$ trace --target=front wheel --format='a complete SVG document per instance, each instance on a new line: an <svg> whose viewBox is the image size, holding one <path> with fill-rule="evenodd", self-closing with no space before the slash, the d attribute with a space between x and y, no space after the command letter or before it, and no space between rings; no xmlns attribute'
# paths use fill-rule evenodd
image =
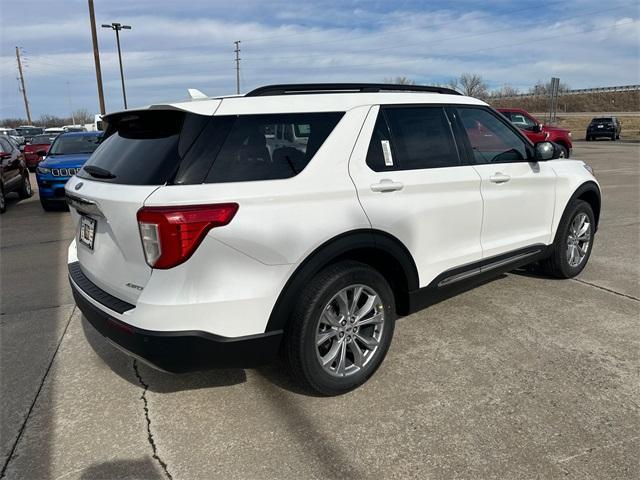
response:
<svg viewBox="0 0 640 480"><path fill-rule="evenodd" d="M360 262L346 261L328 267L317 275L304 289L299 297L285 335L285 355L293 375L308 388L322 395L338 395L349 391L363 384L374 374L386 355L392 339L395 321L395 306L393 293L386 280L379 272Z"/></svg>
<svg viewBox="0 0 640 480"><path fill-rule="evenodd" d="M569 156L568 149L562 145L558 145L560 151L559 154L559 158L568 158Z"/></svg>
<svg viewBox="0 0 640 480"><path fill-rule="evenodd" d="M551 256L542 262L543 269L547 274L559 278L571 278L576 276L585 268L591 253L593 245L593 238L595 231L595 219L592 207L586 202L579 199L569 204L561 220L555 239Z"/></svg>

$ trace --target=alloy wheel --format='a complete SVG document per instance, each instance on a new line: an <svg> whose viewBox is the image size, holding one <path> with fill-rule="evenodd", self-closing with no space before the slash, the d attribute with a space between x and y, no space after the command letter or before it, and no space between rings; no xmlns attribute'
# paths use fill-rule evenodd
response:
<svg viewBox="0 0 640 480"><path fill-rule="evenodd" d="M591 223L589 218L586 213L580 212L574 218L569 227L569 231L567 241L567 259L569 266L576 268L582 263L588 252L591 238Z"/></svg>
<svg viewBox="0 0 640 480"><path fill-rule="evenodd" d="M343 377L352 375L360 371L367 366L379 350L384 329L385 312L379 295L370 287L363 285L351 285L339 291L325 306L317 324L315 342L317 359L324 370L332 376Z"/></svg>

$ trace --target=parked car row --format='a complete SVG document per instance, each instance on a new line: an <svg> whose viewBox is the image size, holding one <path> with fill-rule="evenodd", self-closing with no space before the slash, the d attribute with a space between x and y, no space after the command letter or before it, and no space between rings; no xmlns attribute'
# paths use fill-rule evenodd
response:
<svg viewBox="0 0 640 480"><path fill-rule="evenodd" d="M64 194L64 186L71 176L76 174L97 147L103 132L69 132L56 135L43 134L34 136L31 143L25 146L23 152L11 137L5 136L0 136L0 158L1 162L0 179L0 213L4 213L6 206L5 198L8 193L17 192L20 198L27 198L33 195L29 178L29 170L36 171L36 178L39 188L40 201L43 208L47 211L66 206Z"/></svg>

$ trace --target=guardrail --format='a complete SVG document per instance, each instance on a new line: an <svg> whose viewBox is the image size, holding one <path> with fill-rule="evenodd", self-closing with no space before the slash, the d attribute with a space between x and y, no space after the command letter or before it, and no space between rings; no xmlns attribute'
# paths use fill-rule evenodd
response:
<svg viewBox="0 0 640 480"><path fill-rule="evenodd" d="M623 85L625 86L602 87L582 89L574 89L562 91L558 93L559 96L566 95L572 95L596 93L620 92L625 91L640 91L640 85ZM495 95L490 98L494 99L501 98L512 98L535 97L549 97L549 92L542 92L540 93L528 93L500 96L502 95Z"/></svg>

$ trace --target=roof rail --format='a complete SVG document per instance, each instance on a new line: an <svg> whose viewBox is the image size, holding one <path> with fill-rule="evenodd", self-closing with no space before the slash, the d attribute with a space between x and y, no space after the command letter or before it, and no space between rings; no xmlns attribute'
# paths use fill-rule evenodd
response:
<svg viewBox="0 0 640 480"><path fill-rule="evenodd" d="M430 86L416 85L384 84L370 83L312 83L308 84L289 84L269 85L257 88L247 93L246 97L301 94L343 93L349 93L360 92L362 93L392 91L417 92L438 93L442 94L461 95L460 93L450 88Z"/></svg>

